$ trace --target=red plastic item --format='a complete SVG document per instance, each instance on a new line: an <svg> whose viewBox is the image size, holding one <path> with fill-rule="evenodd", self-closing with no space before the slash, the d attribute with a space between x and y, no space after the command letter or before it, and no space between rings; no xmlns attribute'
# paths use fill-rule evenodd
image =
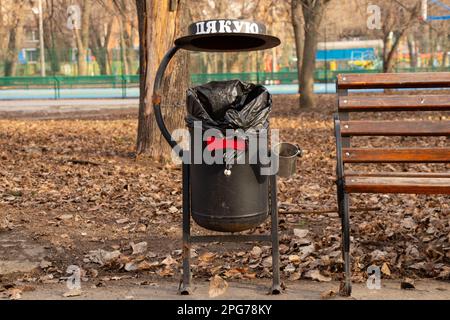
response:
<svg viewBox="0 0 450 320"><path fill-rule="evenodd" d="M210 137L207 141L207 147L208 151L220 150L224 150L224 149L228 150L230 149L240 151L245 151L246 149L246 142L245 140L233 138L229 139L221 138L217 139L216 137Z"/></svg>

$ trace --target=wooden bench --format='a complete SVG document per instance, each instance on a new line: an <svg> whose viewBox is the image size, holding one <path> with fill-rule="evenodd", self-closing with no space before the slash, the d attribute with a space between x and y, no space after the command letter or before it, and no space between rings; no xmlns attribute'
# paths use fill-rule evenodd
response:
<svg viewBox="0 0 450 320"><path fill-rule="evenodd" d="M370 120L370 112L393 112L422 111L450 111L450 96L448 89L432 91L432 94L422 94L418 91L401 92L395 89L405 88L414 89L450 88L450 73L412 73L410 74L347 74L339 75L337 80L338 98L338 112L335 116L335 131L337 146L337 191L339 212L342 224L342 242L345 276L345 281L341 289L341 294L351 296L350 229L349 206L349 194L356 193L411 194L450 194L450 171L447 165L444 173L408 172L380 172L376 173L364 172L350 172L348 167L354 164L429 163L450 163L450 147L430 147L423 148L399 147L391 148L366 148L352 147L352 137L395 137L427 137L436 136L450 137L450 120L424 121L382 121ZM368 93L364 95L351 94L350 90L360 89L394 89L389 93ZM369 120L355 121L350 119L350 114L361 113Z"/></svg>

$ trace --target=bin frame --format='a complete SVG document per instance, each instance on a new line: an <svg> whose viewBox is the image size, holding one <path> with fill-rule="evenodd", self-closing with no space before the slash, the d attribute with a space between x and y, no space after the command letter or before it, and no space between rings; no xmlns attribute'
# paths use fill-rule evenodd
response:
<svg viewBox="0 0 450 320"><path fill-rule="evenodd" d="M248 242L268 242L272 244L272 264L273 274L272 278L273 282L270 294L276 295L281 294L282 290L280 282L280 268L279 237L278 230L279 228L277 191L277 174L270 176L269 187L269 208L271 216L271 230L270 234L262 235L243 235L239 234L219 235L195 236L191 236L191 195L190 164L182 163L182 205L183 203L182 242L183 275L178 292L182 295L188 295L192 294L191 285L191 244L198 243L233 242L239 243ZM192 48L184 48L176 43L165 55L158 69L155 80L153 91L153 97L152 102L157 124L163 136L179 157L183 159L183 155L187 152L181 148L173 138L167 128L164 121L161 110L161 89L165 73L170 62L180 49L192 50ZM262 35L245 34L246 37L254 36L259 38L263 37L267 37L268 43L268 48L276 46L280 44L279 40L274 37ZM218 50L227 52L236 51L253 51L248 49L243 50L230 48L229 50ZM267 49L259 47L253 50Z"/></svg>

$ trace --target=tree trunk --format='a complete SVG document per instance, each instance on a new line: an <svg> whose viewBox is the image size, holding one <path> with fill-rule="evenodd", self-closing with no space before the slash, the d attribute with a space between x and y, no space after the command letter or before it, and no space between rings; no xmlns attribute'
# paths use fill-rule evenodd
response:
<svg viewBox="0 0 450 320"><path fill-rule="evenodd" d="M429 29L430 48L430 58L428 62L428 66L432 68L434 67L434 61L436 53L436 44L437 46L436 36L434 32L433 33L433 29L430 24Z"/></svg>
<svg viewBox="0 0 450 320"><path fill-rule="evenodd" d="M300 81L302 72L303 52L303 42L304 28L302 18L302 6L299 0L292 0L291 4L292 16L292 22L294 31L294 35L296 47L297 66L298 76L298 80L300 84ZM299 94L300 92L300 85L299 87Z"/></svg>
<svg viewBox="0 0 450 320"><path fill-rule="evenodd" d="M78 75L83 76L88 75L89 42L90 26L90 17L92 9L93 1L91 0L84 0L83 2L82 13L81 30L74 30L74 34L77 45L78 52L77 56L78 68Z"/></svg>
<svg viewBox="0 0 450 320"><path fill-rule="evenodd" d="M417 66L417 59L416 46L414 38L412 34L409 34L407 38L407 42L410 59L410 67L412 68L416 68Z"/></svg>
<svg viewBox="0 0 450 320"><path fill-rule="evenodd" d="M90 46L93 53L96 59L99 69L101 75L108 75L111 69L109 65L109 56L108 49L112 34L112 30L114 21L112 18L106 25L106 30L101 29L101 31L95 28L95 22L91 20L91 29L95 31L90 34L91 38L91 42Z"/></svg>
<svg viewBox="0 0 450 320"><path fill-rule="evenodd" d="M119 24L120 24L120 52L122 69L121 70L122 74L125 75L129 74L129 70L127 56L127 50L125 42L125 32L124 27L125 29L122 19Z"/></svg>
<svg viewBox="0 0 450 320"><path fill-rule="evenodd" d="M442 68L445 68L447 63L448 56L448 52L450 48L450 36L446 34L445 33L442 37L442 47L443 55L441 65Z"/></svg>
<svg viewBox="0 0 450 320"><path fill-rule="evenodd" d="M385 39L383 58L384 56L383 67L383 72L386 73L392 73L394 70L394 62L395 62L394 58L400 43L400 41L404 33L404 31L403 31L396 35L394 35L395 39L389 49L389 44L388 46L389 41Z"/></svg>
<svg viewBox="0 0 450 320"><path fill-rule="evenodd" d="M188 20L185 0L178 0L176 8L170 12L169 1L154 1L136 0L138 18L139 22L140 46L140 72L141 78L140 85L141 89L137 143L137 155L145 153L154 159L159 160L171 157L170 148L162 136L156 123L151 103L156 72L162 59L167 51L173 44L175 38L186 32ZM184 119L185 115L185 100L188 81L188 53L181 51L170 65L163 82L162 95L162 111L169 131L185 127Z"/></svg>
<svg viewBox="0 0 450 320"><path fill-rule="evenodd" d="M319 29L326 5L330 1L324 0L302 0L303 6L303 15L305 24L304 28L305 36L303 54L303 60L300 79L300 106L303 108L311 108L315 107L314 82L314 75L316 64L316 57Z"/></svg>
<svg viewBox="0 0 450 320"><path fill-rule="evenodd" d="M23 42L24 28L24 15L19 9L18 13L16 24L10 31L8 46L8 50L6 56L4 67L4 72L5 76L15 76L17 72L18 58L21 46Z"/></svg>
<svg viewBox="0 0 450 320"><path fill-rule="evenodd" d="M124 38L127 51L126 52L126 57L128 66L129 74L134 74L136 73L135 64L135 60L134 39L135 29L132 23L130 27L130 32L128 32L125 28Z"/></svg>

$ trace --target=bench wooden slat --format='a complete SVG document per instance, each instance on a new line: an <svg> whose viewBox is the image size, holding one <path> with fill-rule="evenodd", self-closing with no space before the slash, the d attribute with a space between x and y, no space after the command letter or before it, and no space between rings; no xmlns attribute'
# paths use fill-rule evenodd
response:
<svg viewBox="0 0 450 320"><path fill-rule="evenodd" d="M450 110L450 95L380 95L376 96L345 96L339 98L339 112L381 112L385 111L389 112L396 111L443 111Z"/></svg>
<svg viewBox="0 0 450 320"><path fill-rule="evenodd" d="M450 178L450 173L432 172L350 172L345 173L347 177L355 177L353 176L360 177L390 177L417 178Z"/></svg>
<svg viewBox="0 0 450 320"><path fill-rule="evenodd" d="M400 88L450 88L450 72L430 72L428 73L396 73L374 74L341 74L337 76L338 81L337 86L338 89L367 89Z"/></svg>
<svg viewBox="0 0 450 320"><path fill-rule="evenodd" d="M373 149L363 148L343 148L343 159L344 163L450 163L450 148L414 148L392 149L377 148Z"/></svg>
<svg viewBox="0 0 450 320"><path fill-rule="evenodd" d="M342 137L359 136L450 136L450 121L345 121L341 123L342 129Z"/></svg>
<svg viewBox="0 0 450 320"><path fill-rule="evenodd" d="M416 177L412 178L392 177L347 177L345 183L345 188L347 192L356 193L394 193L417 194L450 194L450 178L424 178Z"/></svg>

